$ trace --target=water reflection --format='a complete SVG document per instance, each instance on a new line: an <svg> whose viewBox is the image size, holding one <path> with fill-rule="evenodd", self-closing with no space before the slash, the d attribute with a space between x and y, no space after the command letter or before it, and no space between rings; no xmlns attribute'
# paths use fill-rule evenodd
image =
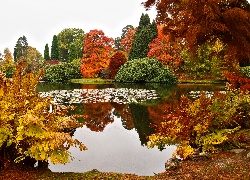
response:
<svg viewBox="0 0 250 180"><path fill-rule="evenodd" d="M112 105L111 107L110 103L88 103L83 105L84 112L83 115L84 119L84 123L88 129L89 128L91 131L102 132L107 125L114 122L114 116L112 112Z"/></svg>
<svg viewBox="0 0 250 180"><path fill-rule="evenodd" d="M156 148L152 149L148 149L140 145L139 136L135 129L129 130L124 129L122 123L119 118L115 117L113 123L107 125L103 132L94 132L89 129L85 127L77 129L75 133L74 132L74 137L83 142L88 148L88 150L84 152L80 152L77 148L70 148L70 150L75 159L72 162L65 165L54 165L50 164L49 167L52 171L57 172L84 172L89 171L93 169L97 169L103 172L110 172L129 173L141 175L154 175L154 173L164 172L165 166L165 162L170 158L172 153L176 148L172 146L167 147L164 151L160 151Z"/></svg>
<svg viewBox="0 0 250 180"><path fill-rule="evenodd" d="M224 85L210 86L212 85L185 85L171 86L160 84L131 84L97 85L77 85L67 84L65 88L58 86L61 90L66 89L70 90L77 89L89 89L122 88L139 89L154 90L160 98L156 99L147 99L139 103L128 103L104 102L86 103L74 104L77 108L69 113L73 114L76 113L84 115L79 121L84 122L86 126L75 130L74 137L81 141L87 146L89 150L85 152L81 152L75 148L71 148L70 151L75 159L71 163L64 165L54 165L50 164L51 171L59 171L83 172L95 169L105 172L112 171L112 172L133 173L140 175L151 175L164 171L164 164L171 156L173 151L175 150L175 146L170 146L160 152L158 149L147 149L146 145L148 136L155 132L153 126L161 123L163 117L174 109L179 103L180 98L182 94L187 94L191 91L203 90L208 91L213 91L224 90ZM43 92L50 90L45 84L38 86L38 91ZM56 91L56 88L51 89Z"/></svg>

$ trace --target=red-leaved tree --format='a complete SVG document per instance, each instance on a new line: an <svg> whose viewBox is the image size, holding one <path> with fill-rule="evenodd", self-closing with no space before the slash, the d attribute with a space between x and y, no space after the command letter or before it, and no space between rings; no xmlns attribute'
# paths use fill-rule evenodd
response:
<svg viewBox="0 0 250 180"><path fill-rule="evenodd" d="M80 69L82 75L86 78L93 78L98 77L98 74L109 66L110 58L110 57L113 52L113 48L114 42L113 38L110 38L106 36L102 30L92 30L84 36L84 52Z"/></svg>
<svg viewBox="0 0 250 180"><path fill-rule="evenodd" d="M115 78L116 75L119 70L119 68L127 61L126 54L125 56L124 52L120 51L116 51L112 56L110 61L109 68L110 78Z"/></svg>
<svg viewBox="0 0 250 180"><path fill-rule="evenodd" d="M169 35L164 34L163 31L164 26L162 25L158 25L158 37L153 40L149 45L150 51L149 49L148 56L148 57L152 58L155 57L165 65L169 67L171 70L175 72L178 71L182 61L183 61L181 55L180 55L183 48L181 44L181 43L176 40L171 40L169 36Z"/></svg>
<svg viewBox="0 0 250 180"><path fill-rule="evenodd" d="M181 37L185 39L185 44L195 55L197 48L208 41L215 41L219 39L228 46L226 59L231 62L232 68L236 70L235 66L236 62L243 66L250 64L250 30L250 3L246 0L182 0L184 1L176 0L147 0L144 4L147 9L155 5L157 12L157 17L156 19L158 23L165 23L164 32L169 33L175 37Z"/></svg>
<svg viewBox="0 0 250 180"><path fill-rule="evenodd" d="M136 29L134 29L130 28L129 30L128 28L126 35L125 33L125 37L121 39L121 41L120 45L123 49L127 56L128 56L128 55L130 51L132 46L132 42L134 37L134 35L136 31Z"/></svg>

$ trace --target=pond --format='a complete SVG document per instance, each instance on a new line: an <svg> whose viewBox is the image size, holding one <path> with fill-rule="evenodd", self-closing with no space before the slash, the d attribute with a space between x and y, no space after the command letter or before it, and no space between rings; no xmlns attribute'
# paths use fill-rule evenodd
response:
<svg viewBox="0 0 250 180"><path fill-rule="evenodd" d="M75 113L85 115L78 120L84 123L84 127L76 129L73 136L88 147L88 151L80 151L76 148L69 148L74 159L71 162L64 165L57 165L49 164L50 170L54 172L85 172L94 169L104 172L112 172L127 173L141 175L151 175L165 171L165 163L171 156L176 147L174 146L168 146L162 150L155 148L149 150L146 146L148 136L155 132L152 126L161 122L161 116L166 107L174 109L178 104L182 94L186 94L191 98L195 98L199 91L206 91L206 95L211 95L215 91L224 91L224 85L199 85L183 84L171 86L160 84L114 84L104 85L56 84L40 83L36 89L44 96L55 96L55 103L72 104L77 107L71 114Z"/></svg>

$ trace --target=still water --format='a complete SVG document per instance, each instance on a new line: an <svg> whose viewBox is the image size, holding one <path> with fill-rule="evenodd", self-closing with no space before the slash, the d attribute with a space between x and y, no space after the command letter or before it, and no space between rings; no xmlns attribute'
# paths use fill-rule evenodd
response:
<svg viewBox="0 0 250 180"><path fill-rule="evenodd" d="M185 94L191 97L195 92L200 91L212 92L224 90L224 85L181 85L171 86L160 84L121 84L99 85L63 84L53 84L41 83L37 88L38 92L49 93L54 96L61 103L68 104L72 104L78 107L70 114L77 113L85 116L78 120L85 124L85 127L76 129L73 136L77 139L82 142L88 147L88 151L80 151L76 148L70 148L70 152L74 159L71 162L64 165L57 165L49 164L50 170L54 172L85 172L93 169L97 169L102 172L112 172L127 173L141 175L153 175L156 173L164 172L165 168L165 163L171 156L176 146L168 146L162 150L155 148L149 150L146 146L148 136L155 132L152 125L161 123L161 116L166 108L173 108L178 105L181 95Z"/></svg>

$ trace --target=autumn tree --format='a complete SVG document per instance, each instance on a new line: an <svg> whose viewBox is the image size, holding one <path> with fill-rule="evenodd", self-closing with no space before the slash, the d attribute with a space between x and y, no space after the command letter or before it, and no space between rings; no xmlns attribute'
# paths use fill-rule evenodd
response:
<svg viewBox="0 0 250 180"><path fill-rule="evenodd" d="M116 75L119 69L127 60L126 55L121 51L116 51L112 56L110 60L109 67L110 74L110 78L113 78L111 79L115 78Z"/></svg>
<svg viewBox="0 0 250 180"><path fill-rule="evenodd" d="M122 33L120 37L115 38L115 41L114 42L116 50L120 50L124 51L123 46L121 44L122 40L125 38L128 31L128 30L133 29L135 28L131 25L128 25L126 26L122 29Z"/></svg>
<svg viewBox="0 0 250 180"><path fill-rule="evenodd" d="M77 140L72 138L70 134L64 132L66 128L73 129L84 125L77 122L74 116L67 116L68 111L62 108L58 105L52 104L52 99L49 97L41 97L39 93L36 90L36 86L42 74L41 70L36 77L33 73L24 73L26 68L22 61L18 66L16 71L12 79L7 79L1 72L0 77L0 102L1 106L0 111L0 120L1 124L0 129L0 165L2 169L11 166L15 162L21 165L29 165L33 167L36 161L43 161L55 163L65 163L69 162L71 157L68 148L71 146L77 146L82 150L86 150L86 148L82 143Z"/></svg>
<svg viewBox="0 0 250 180"><path fill-rule="evenodd" d="M50 60L49 49L49 48L48 44L45 45L44 54L44 59L46 60Z"/></svg>
<svg viewBox="0 0 250 180"><path fill-rule="evenodd" d="M17 62L20 57L25 56L26 56L26 54L28 46L27 38L23 35L21 38L20 36L15 46L14 51L14 61Z"/></svg>
<svg viewBox="0 0 250 180"><path fill-rule="evenodd" d="M246 0L230 0L226 1L220 0L200 0L202 1L194 0L187 1L171 0L147 0L144 4L145 8L149 8L156 5L157 15L157 21L166 24L164 31L166 33L170 33L174 37L180 37L185 39L185 42L189 49L194 53L198 47L208 41L216 41L217 39L221 40L224 44L228 45L226 58L229 65L234 66L238 63L242 66L250 64L250 30L249 32L250 26L250 3Z"/></svg>
<svg viewBox="0 0 250 180"><path fill-rule="evenodd" d="M11 53L9 49L7 48L4 49L3 60L1 64L0 70L4 72L7 78L11 78L15 70L15 64Z"/></svg>
<svg viewBox="0 0 250 180"><path fill-rule="evenodd" d="M84 52L82 60L81 69L81 73L84 77L88 78L92 78L97 77L100 72L105 69L109 66L110 58L113 52L113 46L114 42L112 38L107 37L102 30L91 30L90 32L85 35L84 42Z"/></svg>
<svg viewBox="0 0 250 180"><path fill-rule="evenodd" d="M53 37L51 49L51 60L58 60L59 58L58 39L56 35L53 36Z"/></svg>
<svg viewBox="0 0 250 180"><path fill-rule="evenodd" d="M180 41L180 39L178 43L178 39L174 40L170 39L169 35L165 35L163 32L163 25L159 25L158 28L158 36L149 44L149 48L148 57L152 58L156 58L163 63L163 65L167 66L174 72L178 72L179 69L180 71L180 66L183 61L182 62L181 52L183 48Z"/></svg>
<svg viewBox="0 0 250 180"><path fill-rule="evenodd" d="M77 56L76 57L75 59L80 58L82 58L83 50L83 42L84 32L82 29L78 28L68 28L64 29L57 35L58 39L59 58L59 59L68 61L69 55L70 53L72 54L73 53ZM70 52L71 51L70 47L73 46L76 48L72 51L76 51L77 52ZM69 57L71 58L73 57Z"/></svg>
<svg viewBox="0 0 250 180"><path fill-rule="evenodd" d="M150 20L148 14L142 14L141 18L140 19L139 25L135 33L132 43L132 47L130 51L128 59L130 60L147 57L147 56L149 49L148 45L153 39L157 37L158 33L157 27L155 21L153 21L151 25Z"/></svg>
<svg viewBox="0 0 250 180"><path fill-rule="evenodd" d="M24 59L23 57L23 62L24 60L27 64L27 68L30 69L28 70L34 73L37 73L42 66L42 65L44 61L44 60L41 53L35 48L30 46L28 46L27 49L26 57Z"/></svg>
<svg viewBox="0 0 250 180"><path fill-rule="evenodd" d="M136 27L135 29L130 26L129 26L128 30L127 28L125 32L124 30L123 33L121 37L122 37L120 44L120 45L122 49L126 54L128 56L130 52L132 45L133 40L135 32L136 32Z"/></svg>

